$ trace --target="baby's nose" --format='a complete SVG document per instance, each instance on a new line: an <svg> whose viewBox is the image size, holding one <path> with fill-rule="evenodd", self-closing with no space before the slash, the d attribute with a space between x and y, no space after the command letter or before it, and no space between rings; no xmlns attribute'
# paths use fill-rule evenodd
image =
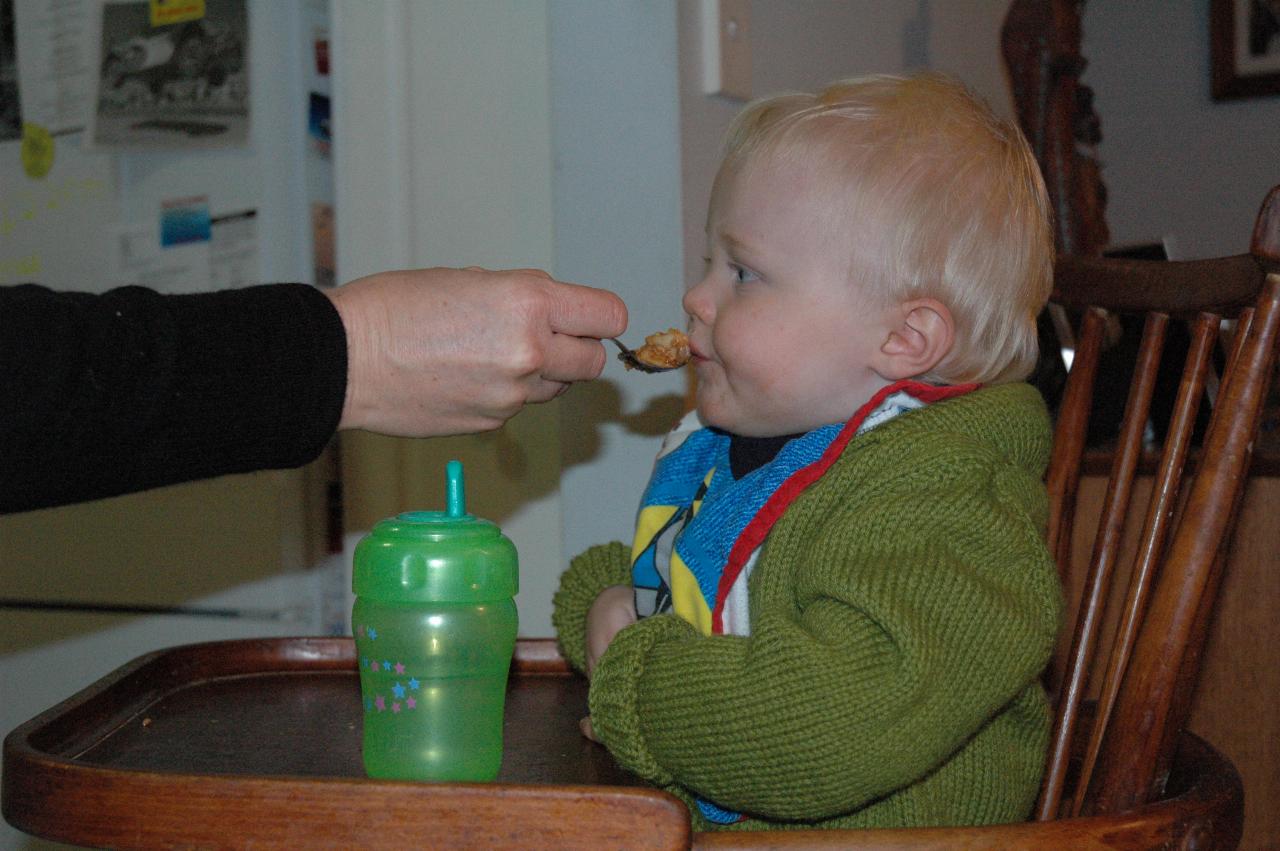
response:
<svg viewBox="0 0 1280 851"><path fill-rule="evenodd" d="M714 302L709 296L709 291L706 285L706 278L686 290L682 300L682 306L685 312L692 318L704 324L709 324L714 316Z"/></svg>

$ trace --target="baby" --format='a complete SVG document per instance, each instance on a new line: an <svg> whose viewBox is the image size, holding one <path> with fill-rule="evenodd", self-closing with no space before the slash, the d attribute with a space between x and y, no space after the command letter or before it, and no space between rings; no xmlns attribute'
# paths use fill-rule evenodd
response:
<svg viewBox="0 0 1280 851"><path fill-rule="evenodd" d="M924 74L839 81L818 93L773 97L750 105L731 128L708 208L706 274L683 298L697 389L696 410L666 439L641 502L633 545L598 545L574 559L555 597L555 624L565 656L592 678L585 732L607 746L619 763L689 803L695 828L872 827L992 823L1026 819L1037 794L1051 719L1039 676L1052 650L1062 605L1057 575L1043 540L1048 504L1041 481L1050 448L1049 418L1037 392L1023 382L1037 355L1035 320L1050 290L1053 253L1044 185L1023 136L949 77Z"/></svg>

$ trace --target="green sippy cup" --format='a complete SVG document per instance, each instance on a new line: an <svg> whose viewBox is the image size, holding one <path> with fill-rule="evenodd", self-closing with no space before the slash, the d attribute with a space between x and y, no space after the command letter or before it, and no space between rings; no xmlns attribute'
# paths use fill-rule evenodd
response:
<svg viewBox="0 0 1280 851"><path fill-rule="evenodd" d="M454 459L446 467L447 511L414 511L380 521L357 546L354 556L353 588L356 598L352 614L363 702L363 761L369 777L394 779L484 781L495 779L501 763L505 690L517 632L518 565L515 547L492 522L466 514L462 464Z"/></svg>

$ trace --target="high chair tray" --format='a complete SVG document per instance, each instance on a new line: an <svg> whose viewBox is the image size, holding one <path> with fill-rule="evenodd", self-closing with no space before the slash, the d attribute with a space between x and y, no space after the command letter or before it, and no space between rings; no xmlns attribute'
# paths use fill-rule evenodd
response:
<svg viewBox="0 0 1280 851"><path fill-rule="evenodd" d="M367 779L360 758L361 705L354 642L348 638L288 638L217 642L176 647L142 656L12 731L4 740L3 813L11 824L30 833L65 842L116 847L447 847L689 847L689 816L682 804L617 767L605 749L580 737L578 721L586 712L586 681L569 670L550 639L519 640L507 695L502 769L495 783L418 783Z"/></svg>

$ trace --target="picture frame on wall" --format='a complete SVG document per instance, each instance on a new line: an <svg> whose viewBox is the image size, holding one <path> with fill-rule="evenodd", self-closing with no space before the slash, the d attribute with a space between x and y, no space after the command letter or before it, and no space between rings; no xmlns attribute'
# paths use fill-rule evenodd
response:
<svg viewBox="0 0 1280 851"><path fill-rule="evenodd" d="M1210 0L1210 19L1212 81L1211 92L1214 100L1254 97L1280 94L1280 0Z"/></svg>

